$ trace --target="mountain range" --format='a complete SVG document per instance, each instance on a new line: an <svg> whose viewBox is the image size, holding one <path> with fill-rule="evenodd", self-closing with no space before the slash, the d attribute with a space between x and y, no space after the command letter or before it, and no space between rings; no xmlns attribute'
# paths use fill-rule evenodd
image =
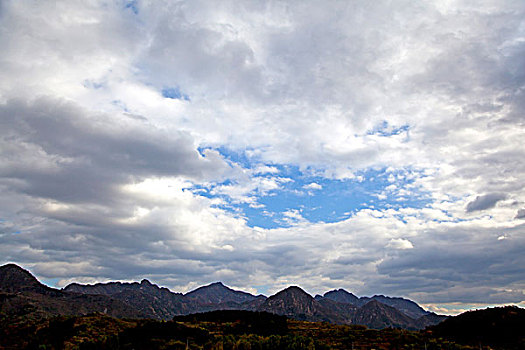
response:
<svg viewBox="0 0 525 350"><path fill-rule="evenodd" d="M264 311L300 320L311 321L322 321L339 324L358 324L377 329L391 327L409 329L422 329L428 326L437 324L448 317L426 311L414 302L403 298L396 298L380 295L369 297L358 297L342 289L335 290L313 297L297 286L291 286L269 297L234 290L218 282L198 288L185 294L173 292L166 288L160 287L146 280L130 283L113 282L88 285L73 283L60 290L48 287L42 284L29 272L14 264L0 266L0 316L19 316L37 318L61 315L80 315L97 312L120 318L149 318L161 320L170 320L175 316L192 314L216 310L231 310Z"/></svg>

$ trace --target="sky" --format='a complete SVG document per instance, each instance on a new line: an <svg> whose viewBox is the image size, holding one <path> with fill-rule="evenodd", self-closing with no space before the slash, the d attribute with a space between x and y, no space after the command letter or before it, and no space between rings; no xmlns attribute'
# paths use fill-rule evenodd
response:
<svg viewBox="0 0 525 350"><path fill-rule="evenodd" d="M313 295L341 287L361 297L377 294L408 297L434 312L454 314L466 309L507 304L525 306L525 4L522 0L430 1L198 1L53 1L3 0L0 9L0 263L16 262L50 286L62 287L72 282L138 281L143 278L181 293L218 280L233 288L270 295L290 285L298 285Z"/></svg>

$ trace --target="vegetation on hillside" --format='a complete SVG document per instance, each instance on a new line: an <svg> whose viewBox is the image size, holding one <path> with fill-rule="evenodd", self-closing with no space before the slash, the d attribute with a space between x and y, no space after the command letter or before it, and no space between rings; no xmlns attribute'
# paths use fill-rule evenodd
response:
<svg viewBox="0 0 525 350"><path fill-rule="evenodd" d="M0 349L138 349L240 349L262 350L281 349L390 349L464 350L473 349L518 349L520 343L503 345L474 342L470 338L455 342L445 330L412 331L397 329L373 330L363 326L351 325L336 325L323 322L309 322L286 319L285 317L267 313L242 311L215 311L206 313L177 317L171 321L163 321L139 319L118 319L99 313L82 316L60 316L41 321L4 318L0 320ZM516 326L512 329L519 334L524 332ZM520 337L513 336L514 341Z"/></svg>

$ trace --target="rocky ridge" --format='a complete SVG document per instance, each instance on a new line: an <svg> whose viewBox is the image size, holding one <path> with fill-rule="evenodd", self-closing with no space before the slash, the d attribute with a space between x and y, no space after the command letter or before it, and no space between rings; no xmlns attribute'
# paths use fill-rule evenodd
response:
<svg viewBox="0 0 525 350"><path fill-rule="evenodd" d="M176 316L218 310L231 310L264 311L300 320L311 321L322 321L340 324L359 324L378 329L389 327L412 329L421 329L440 322L447 317L428 312L412 301L406 299L377 296L360 298L342 289L327 292L322 296L313 297L297 286L289 287L269 297L234 290L218 282L198 288L185 294L173 292L166 288L160 287L146 280L130 283L113 282L88 285L73 283L61 290L48 287L42 284L29 272L13 264L0 266L0 315L24 315L35 318L59 315L81 315L93 312L99 312L121 318L149 318L163 320L168 320Z"/></svg>

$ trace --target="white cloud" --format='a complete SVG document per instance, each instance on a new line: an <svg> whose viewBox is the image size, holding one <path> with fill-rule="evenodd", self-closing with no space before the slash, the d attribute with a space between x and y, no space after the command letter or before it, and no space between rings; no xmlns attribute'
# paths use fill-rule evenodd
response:
<svg viewBox="0 0 525 350"><path fill-rule="evenodd" d="M321 190L323 188L322 185L321 185L317 183L314 182L307 184L303 186L304 189L311 190Z"/></svg>
<svg viewBox="0 0 525 350"><path fill-rule="evenodd" d="M414 248L413 244L408 240L400 238L396 238L398 239L391 239L387 246L387 247L401 250L410 249Z"/></svg>

